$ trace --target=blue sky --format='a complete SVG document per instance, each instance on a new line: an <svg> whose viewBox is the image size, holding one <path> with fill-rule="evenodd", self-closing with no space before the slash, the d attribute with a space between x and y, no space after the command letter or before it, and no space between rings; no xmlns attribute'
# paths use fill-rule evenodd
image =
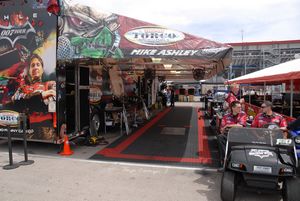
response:
<svg viewBox="0 0 300 201"><path fill-rule="evenodd" d="M102 10L112 12L134 18L182 31L220 42L242 42L242 29L244 34L244 41L262 41L289 40L300 39L300 0L206 0L146 0L100 0L73 0L76 2L83 2L88 5L101 8Z"/></svg>

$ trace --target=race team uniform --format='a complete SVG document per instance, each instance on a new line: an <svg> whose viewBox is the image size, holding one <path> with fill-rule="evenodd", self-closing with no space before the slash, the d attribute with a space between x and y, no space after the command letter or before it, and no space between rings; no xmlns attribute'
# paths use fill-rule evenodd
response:
<svg viewBox="0 0 300 201"><path fill-rule="evenodd" d="M230 106L232 102L237 101L239 101L237 97L231 92L230 92L225 99L225 100L228 104Z"/></svg>
<svg viewBox="0 0 300 201"><path fill-rule="evenodd" d="M242 125L244 127L246 126L247 116L245 112L241 111L239 114L235 115L234 115L231 113L229 113L223 116L221 123L221 128L223 128L227 125L231 125L238 124Z"/></svg>
<svg viewBox="0 0 300 201"><path fill-rule="evenodd" d="M280 114L273 113L273 114L269 116L264 113L259 113L254 119L252 123L251 127L261 128L266 124L274 123L278 125L280 127L287 127L287 123L283 116L279 115Z"/></svg>
<svg viewBox="0 0 300 201"><path fill-rule="evenodd" d="M221 129L228 125L233 125L238 124L243 126L244 128L246 125L247 116L245 112L241 111L239 114L235 115L234 115L231 113L229 113L223 116L223 118L221 122ZM224 159L225 155L226 144L227 140L227 136L225 134L221 134L217 136L218 140L219 152L220 150L221 161Z"/></svg>

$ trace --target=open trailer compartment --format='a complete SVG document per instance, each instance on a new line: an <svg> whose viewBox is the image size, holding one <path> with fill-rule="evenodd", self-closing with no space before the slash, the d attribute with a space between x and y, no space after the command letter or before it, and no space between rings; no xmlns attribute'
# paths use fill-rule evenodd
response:
<svg viewBox="0 0 300 201"><path fill-rule="evenodd" d="M61 117L58 123L59 127L64 127L66 124L66 132L70 138L76 137L82 135L98 136L105 131L107 124L111 124L120 123L121 113L125 129L126 134L130 134L130 128L129 124L133 124L138 118L143 120L150 118L145 113L153 106L156 101L156 94L158 86L158 80L153 77L149 77L144 71L140 72L131 72L128 67L121 64L127 61L120 59L89 59L74 59L70 62L66 61L58 61L58 74L60 86L59 90L60 94L58 105L59 117ZM141 62L145 59L139 59Z"/></svg>
<svg viewBox="0 0 300 201"><path fill-rule="evenodd" d="M94 111L100 108L114 97L121 100L120 107L126 108L135 101L131 94L134 91L141 103L139 109L141 114L149 117L146 110L155 104L159 82L166 80L206 79L223 70L231 63L232 47L188 34L145 22L92 8L84 5L75 4L70 0L55 1L42 1L30 0L22 2L16 1L5 1L2 5L5 9L0 10L0 55L2 64L0 71L1 94L0 98L1 104L1 124L5 125L14 118L15 112L28 112L30 119L29 140L34 140L57 143L61 143L64 134L74 137L99 132L91 127ZM6 137L6 132L1 132L1 137ZM35 58L30 59L34 54L39 55Z"/></svg>

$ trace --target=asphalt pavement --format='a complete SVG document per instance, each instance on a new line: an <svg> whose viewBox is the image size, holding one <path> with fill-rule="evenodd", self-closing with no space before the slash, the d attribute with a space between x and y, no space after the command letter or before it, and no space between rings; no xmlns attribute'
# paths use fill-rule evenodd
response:
<svg viewBox="0 0 300 201"><path fill-rule="evenodd" d="M90 146L85 146L79 139L76 146L70 144L74 151L74 155L67 157L62 157L57 153L60 149L59 145L32 142L28 143L29 159L33 159L35 163L29 166L22 166L14 170L3 170L2 167L8 163L7 144L6 140L0 140L0 201L82 201L220 201L220 184L222 175L212 168L188 168L168 166L102 161L96 161L88 159L94 154L105 147L104 145ZM280 201L281 197L279 192L259 192L243 188L238 190L236 201ZM21 141L14 141L13 145L14 159L16 163L23 160L23 145ZM119 137L119 133L107 135L107 141L112 142ZM184 103L188 106L195 106L191 103Z"/></svg>
<svg viewBox="0 0 300 201"><path fill-rule="evenodd" d="M22 166L13 170L3 170L2 167L8 163L8 153L0 151L0 189L1 201L53 201L53 200L66 201L154 201L220 201L220 188L221 174L214 169L203 169L181 168L162 166L152 166L139 164L95 161L83 159L44 155L29 155L29 158L35 161L34 165L26 166ZM236 200L239 201L277 201L281 200L279 193L262 193L239 189ZM14 154L14 159L16 163L23 160L23 154Z"/></svg>

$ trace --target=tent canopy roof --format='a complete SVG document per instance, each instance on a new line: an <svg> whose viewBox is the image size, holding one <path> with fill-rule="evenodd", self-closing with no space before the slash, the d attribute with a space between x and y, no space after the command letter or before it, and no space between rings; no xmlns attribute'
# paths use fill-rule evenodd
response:
<svg viewBox="0 0 300 201"><path fill-rule="evenodd" d="M295 80L300 79L300 59L295 59L290 61L270 67L239 77L227 81L228 84L247 84L262 83L266 82L267 83L275 83L284 82L290 80Z"/></svg>
<svg viewBox="0 0 300 201"><path fill-rule="evenodd" d="M206 39L189 34L146 22L112 13L104 12L101 9L75 3L70 0L61 0L61 9L59 21L59 28L58 47L57 54L58 60L66 60L82 58L91 58L98 59L103 58L126 59L132 59L129 63L134 62L136 58L160 58L160 62L154 62L154 59L150 62L157 64L164 65L173 65L169 70L182 68L188 70L191 76L192 69L199 68L207 71L203 79L206 79L224 70L224 68L230 65L232 57L232 48L231 46Z"/></svg>

